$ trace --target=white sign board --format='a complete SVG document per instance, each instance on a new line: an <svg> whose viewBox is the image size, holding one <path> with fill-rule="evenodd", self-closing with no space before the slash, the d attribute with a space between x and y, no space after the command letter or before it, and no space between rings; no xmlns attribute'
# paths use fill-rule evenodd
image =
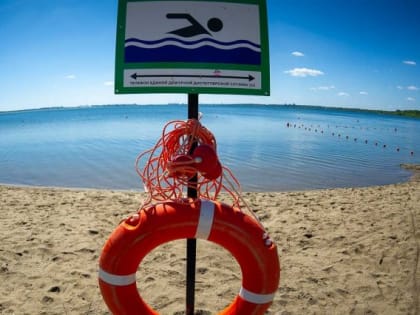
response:
<svg viewBox="0 0 420 315"><path fill-rule="evenodd" d="M269 94L269 67L266 10L265 1L184 1L120 0L118 24L116 64L116 93L160 93L165 92L239 94Z"/></svg>

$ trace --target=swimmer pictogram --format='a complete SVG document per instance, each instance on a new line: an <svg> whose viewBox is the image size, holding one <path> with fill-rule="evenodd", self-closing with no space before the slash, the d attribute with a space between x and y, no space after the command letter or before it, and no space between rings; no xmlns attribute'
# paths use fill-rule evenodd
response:
<svg viewBox="0 0 420 315"><path fill-rule="evenodd" d="M212 36L210 32L197 21L192 15L183 13L169 13L165 16L169 19L182 19L188 21L190 25L179 29L168 32L168 34L173 34L178 35L182 37L189 38L197 35L206 34ZM218 18L214 17L207 20L207 26L210 31L215 32L219 32L223 27L223 22Z"/></svg>
<svg viewBox="0 0 420 315"><path fill-rule="evenodd" d="M192 1L190 6L185 3L177 5L175 0L168 6L159 5L159 1L132 1L130 7L135 5L137 13L148 17L141 19L130 13L126 21L124 61L128 63L164 62L233 64L237 65L258 66L262 65L261 42L258 19L259 15L258 5L222 3L206 2L206 5ZM150 21L156 20L156 24L150 27Z"/></svg>

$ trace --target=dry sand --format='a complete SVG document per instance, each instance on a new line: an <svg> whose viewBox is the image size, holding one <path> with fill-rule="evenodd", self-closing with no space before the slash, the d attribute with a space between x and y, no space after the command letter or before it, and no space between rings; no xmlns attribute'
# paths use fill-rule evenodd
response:
<svg viewBox="0 0 420 315"><path fill-rule="evenodd" d="M280 286L268 314L420 314L420 182L418 177L409 182L388 186L279 193L245 193L244 197L257 214L277 244L282 268ZM109 314L99 291L97 281L98 260L103 244L120 221L136 210L143 197L141 193L129 192L16 187L0 186L0 314ZM137 275L138 288L145 300L162 314L179 314L184 310L185 292L185 240L179 240L160 247L147 256ZM203 314L215 314L233 299L240 287L241 277L237 263L225 250L206 241L198 241L196 297L196 310L204 310Z"/></svg>

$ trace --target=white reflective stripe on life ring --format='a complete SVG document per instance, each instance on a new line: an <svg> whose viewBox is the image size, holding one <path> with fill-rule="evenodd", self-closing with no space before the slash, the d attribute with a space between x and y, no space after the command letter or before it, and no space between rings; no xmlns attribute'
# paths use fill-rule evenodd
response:
<svg viewBox="0 0 420 315"><path fill-rule="evenodd" d="M251 292L242 287L241 288L239 294L240 297L247 301L251 303L258 304L263 304L268 303L273 301L275 294L275 292L271 294L259 294Z"/></svg>
<svg viewBox="0 0 420 315"><path fill-rule="evenodd" d="M208 239L209 236L212 228L214 216L214 209L215 205L213 202L206 200L201 200L201 204L199 220L198 222L197 229L195 236L195 238L206 239Z"/></svg>
<svg viewBox="0 0 420 315"><path fill-rule="evenodd" d="M122 275L116 275L108 273L100 268L99 271L99 278L103 281L109 284L117 286L125 286L130 285L136 282L136 274L125 275L121 276Z"/></svg>

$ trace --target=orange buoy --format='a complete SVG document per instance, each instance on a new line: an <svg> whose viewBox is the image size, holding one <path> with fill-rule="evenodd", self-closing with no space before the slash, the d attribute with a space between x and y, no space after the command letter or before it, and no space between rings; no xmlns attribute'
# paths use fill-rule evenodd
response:
<svg viewBox="0 0 420 315"><path fill-rule="evenodd" d="M175 156L173 160L167 162L167 166L168 176L171 177L184 177L188 179L190 179L196 174L196 170L194 166L194 161L192 157L188 155L177 155L179 156Z"/></svg>
<svg viewBox="0 0 420 315"><path fill-rule="evenodd" d="M203 144L196 147L192 155L192 156L195 161L197 170L205 177L210 180L213 180L221 176L222 172L222 167L215 150L211 145Z"/></svg>
<svg viewBox="0 0 420 315"><path fill-rule="evenodd" d="M219 313L219 315L263 315L271 304L278 288L280 277L280 265L276 246L262 227L254 218L235 208L222 203L203 199L188 203L164 202L141 210L121 223L113 232L103 248L99 262L99 284L102 295L108 307L113 314L153 314L158 315L158 312L148 305L141 297L136 285L136 272L144 257L152 250L160 245L177 239L194 238L205 239L218 244L230 252L240 265L243 279L241 289L230 305Z"/></svg>

